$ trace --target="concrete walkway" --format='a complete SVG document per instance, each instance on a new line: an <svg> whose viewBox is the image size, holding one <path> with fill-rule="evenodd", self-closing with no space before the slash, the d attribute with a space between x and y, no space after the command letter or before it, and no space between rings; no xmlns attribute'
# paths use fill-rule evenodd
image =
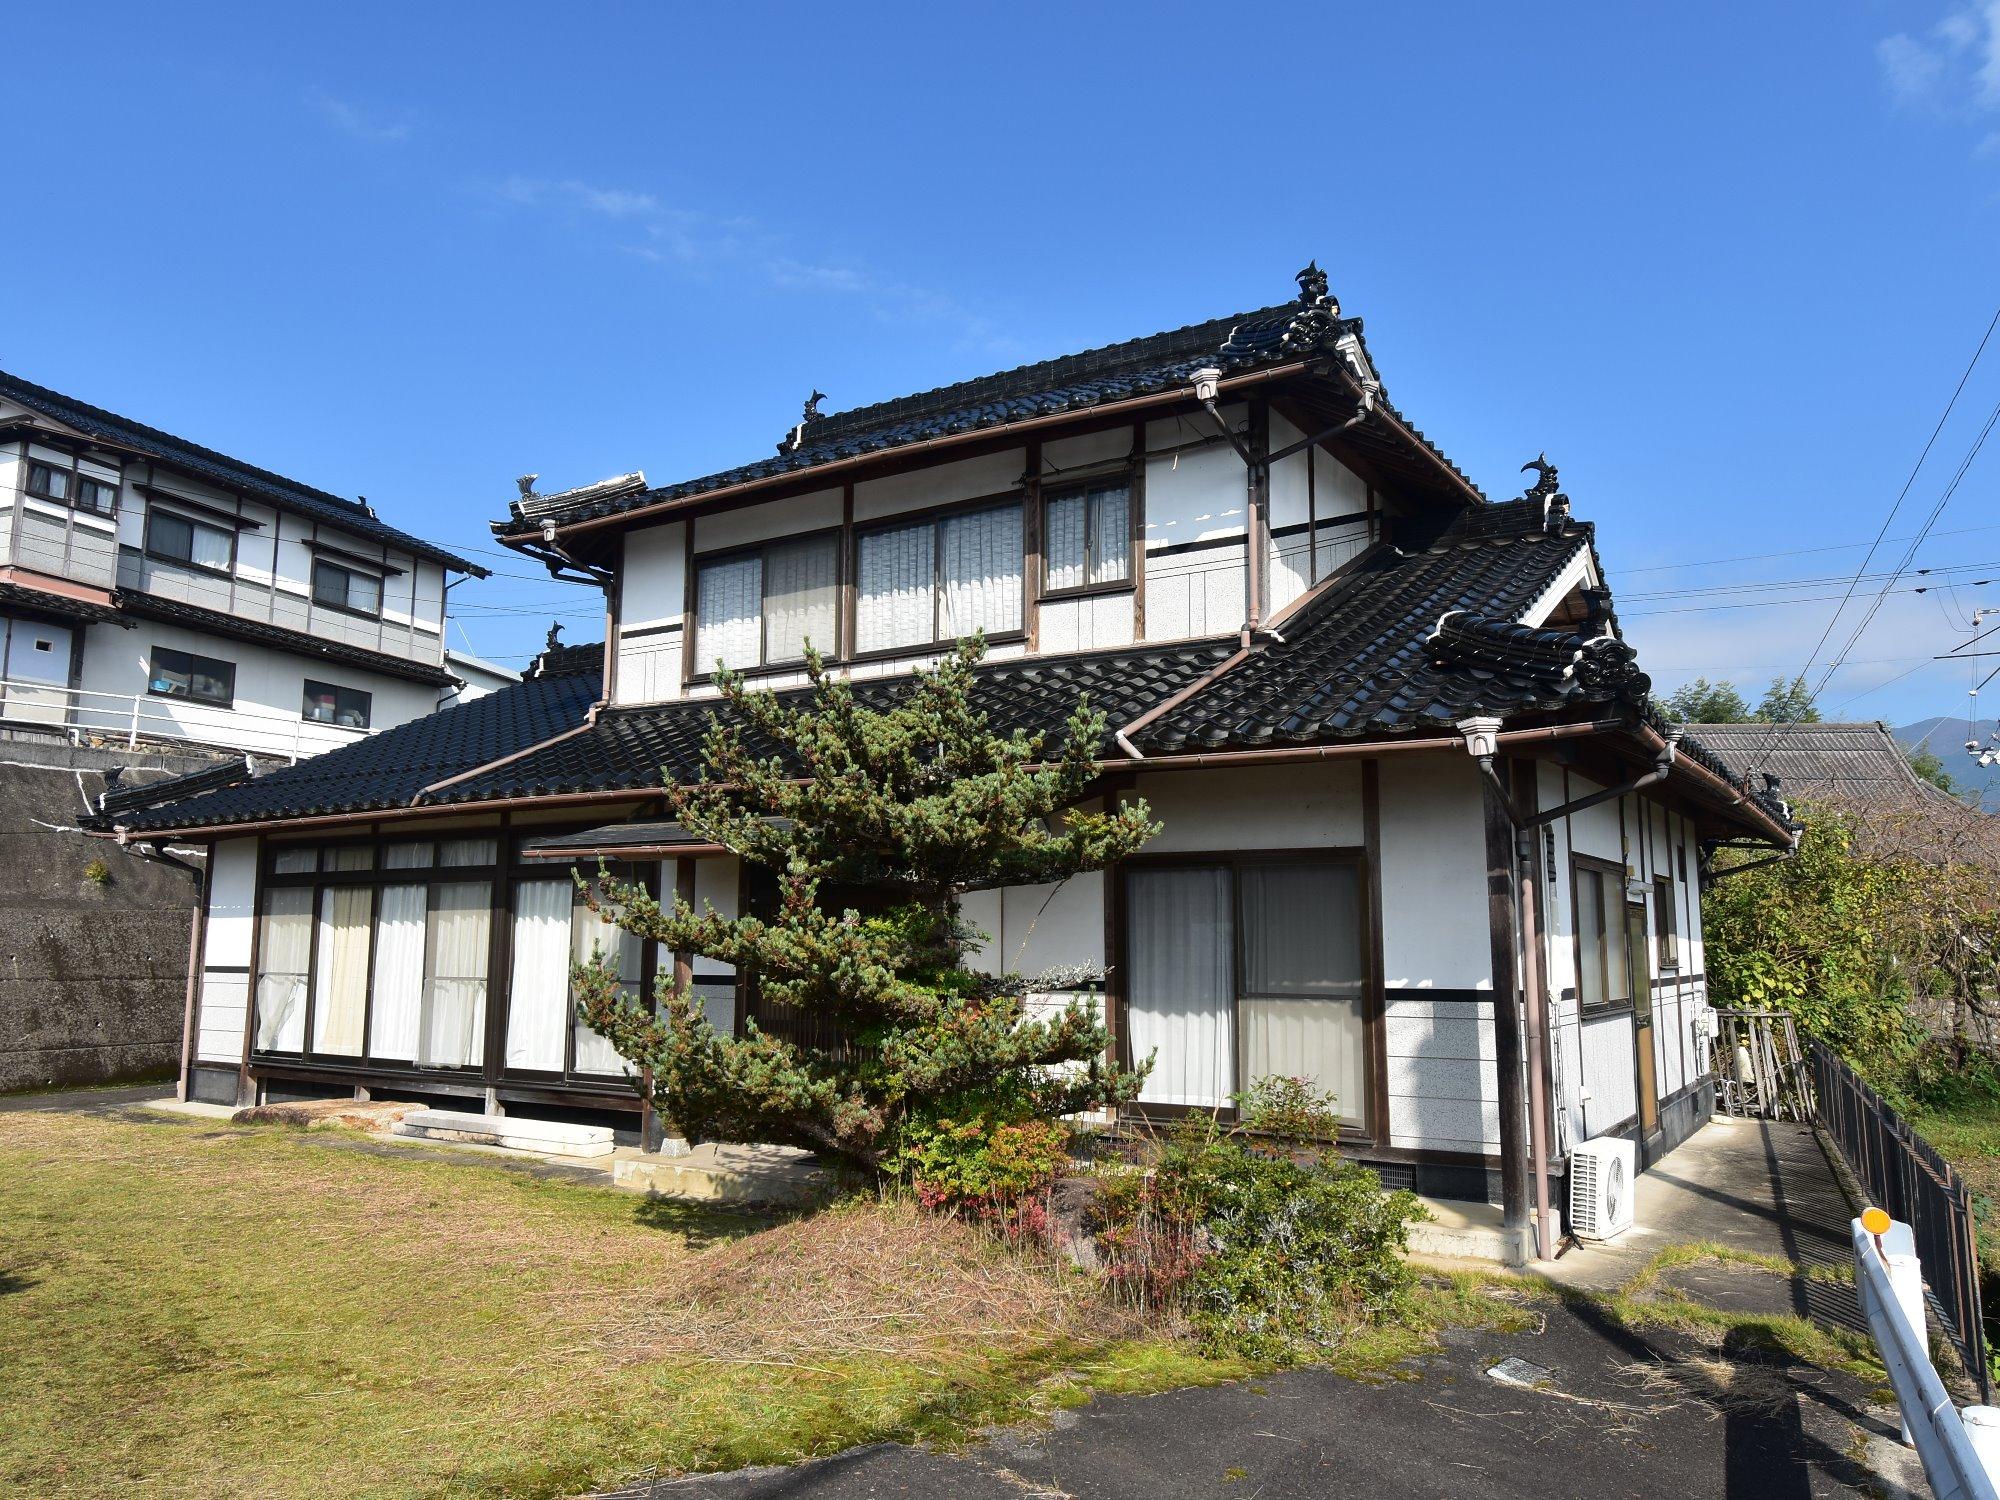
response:
<svg viewBox="0 0 2000 1500"><path fill-rule="evenodd" d="M1679 1243L1705 1242L1815 1270L1845 1272L1851 1259L1848 1226L1854 1212L1811 1126L1798 1123L1718 1118L1637 1180L1634 1228L1611 1242L1582 1244L1551 1264L1534 1262L1528 1270L1559 1285L1604 1293L1625 1284L1662 1250ZM1712 1306L1744 1313L1791 1313L1837 1327L1860 1330L1864 1327L1851 1285L1803 1274L1787 1277L1750 1272L1737 1265L1680 1266L1665 1274L1667 1283Z"/></svg>

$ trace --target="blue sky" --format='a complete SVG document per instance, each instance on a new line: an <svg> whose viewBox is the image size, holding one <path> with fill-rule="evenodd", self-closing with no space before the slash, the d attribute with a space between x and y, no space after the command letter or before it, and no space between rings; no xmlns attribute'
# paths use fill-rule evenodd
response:
<svg viewBox="0 0 2000 1500"><path fill-rule="evenodd" d="M364 494L395 522L452 545L482 548L521 471L557 488L639 466L660 483L768 453L814 385L835 409L1285 298L1311 256L1366 329L1393 399L1496 498L1519 492L1518 464L1545 448L1600 538L1628 631L1663 687L1701 671L1753 685L1802 666L2000 300L2000 4L1855 4L1251 9L1207 6L462 6L28 7L9 17L14 224L0 240L0 366L344 494ZM1976 461L1916 562L1959 571L1904 581L1830 683L1825 706L1894 722L1965 709L1968 667L1923 665L1964 638L1970 608L2000 602L1999 452ZM590 598L522 574L459 590L465 645L518 664L562 608L577 639L596 632ZM1911 536L2000 397L1998 336L1889 534Z"/></svg>

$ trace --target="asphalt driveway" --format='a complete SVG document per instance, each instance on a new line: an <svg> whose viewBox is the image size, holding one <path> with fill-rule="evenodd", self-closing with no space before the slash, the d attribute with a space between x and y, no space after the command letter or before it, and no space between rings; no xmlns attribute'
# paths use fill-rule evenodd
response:
<svg viewBox="0 0 2000 1500"><path fill-rule="evenodd" d="M1439 1352L1392 1379L1358 1383L1318 1369L1150 1397L1104 1399L1038 1430L1004 1431L961 1453L940 1453L883 1443L801 1466L671 1480L619 1492L620 1500L861 1500L867 1497L934 1497L938 1500L1190 1500L1213 1497L1303 1500L1352 1495L1377 1500L1455 1495L1553 1497L1743 1497L1758 1500L1922 1490L1921 1473L1895 1442L1894 1414L1872 1407L1860 1381L1812 1368L1740 1363L1676 1334L1634 1334L1611 1326L1589 1309L1545 1303L1543 1326L1519 1333L1459 1332ZM1486 1372L1509 1355L1548 1369L1540 1389L1502 1384Z"/></svg>

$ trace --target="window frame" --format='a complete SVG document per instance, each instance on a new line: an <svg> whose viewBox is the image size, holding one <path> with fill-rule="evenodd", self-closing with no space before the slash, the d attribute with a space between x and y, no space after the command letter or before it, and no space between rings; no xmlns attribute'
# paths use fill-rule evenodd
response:
<svg viewBox="0 0 2000 1500"><path fill-rule="evenodd" d="M164 646L155 641L148 656L148 696L233 710L237 663L176 647ZM184 693L161 691L153 685L160 679L160 658L164 654L184 658L188 664L184 674L188 682L188 691ZM220 698L196 693L194 686L197 674L196 663L223 668L228 686L228 697ZM219 675L210 670L206 675L213 677Z"/></svg>
<svg viewBox="0 0 2000 1500"><path fill-rule="evenodd" d="M123 482L108 482L83 472L78 458L73 454L64 466L28 453L23 453L25 469L21 478L21 493L38 501L102 520L114 520L118 512ZM59 474L66 476L69 491L63 496L52 495L46 488L36 488L35 479L38 470L50 475ZM108 509L82 503L79 498L85 486L107 492L110 496Z"/></svg>
<svg viewBox="0 0 2000 1500"><path fill-rule="evenodd" d="M481 1037L481 1061L462 1065L423 1064L409 1059L375 1057L373 1053L374 971L380 938L382 890L388 886L425 885L427 923L440 885L485 884L489 924L512 923L506 829L489 827L338 838L265 841L259 851L253 949L249 970L246 1058L252 1063L292 1064L343 1070L464 1077L486 1076L491 1029ZM362 1050L358 1053L318 1052L312 1047L319 998L317 982L320 920L325 891L333 887L369 887L368 980L362 1020ZM299 1049L282 1051L257 1049L257 993L262 974L261 941L271 892L301 886L313 892L308 910L312 929L306 958L306 997ZM445 866L438 862L438 844L456 838L492 839L496 857L489 863ZM387 867L384 855L390 844L427 841L432 847L428 865ZM317 851L314 870L277 871L277 854L302 848ZM330 851L366 850L371 858L367 869L333 869ZM490 1027L494 1004L496 945L489 925L486 1024ZM509 887L509 905L496 904L496 892Z"/></svg>
<svg viewBox="0 0 2000 1500"><path fill-rule="evenodd" d="M1129 464L1125 469L1041 487L1039 520L1041 543L1038 601L1059 601L1131 592L1137 589L1136 557L1140 547L1135 471ZM1126 575L1121 579L1052 589L1048 582L1052 566L1048 545L1049 528L1048 515L1051 503L1080 494L1084 496L1084 570L1087 578L1098 532L1097 506L1091 503L1091 491L1111 488L1114 481L1124 489L1126 500Z"/></svg>
<svg viewBox="0 0 2000 1500"><path fill-rule="evenodd" d="M1626 868L1620 864L1594 856L1572 853L1570 879L1571 933L1579 1014L1596 1017L1627 1011L1633 1008L1633 996L1615 996L1613 981L1630 989L1629 954L1625 953ZM1583 980L1585 960L1581 923L1583 875L1586 871L1609 883L1600 912L1603 975L1602 1000L1586 1001ZM1618 946L1615 965L1611 946L1614 935Z"/></svg>
<svg viewBox="0 0 2000 1500"><path fill-rule="evenodd" d="M1244 869L1339 863L1353 868L1357 876L1356 903L1363 974L1360 988L1363 1080L1358 1123L1342 1118L1339 1139L1346 1144L1386 1144L1387 1102L1385 999L1373 912L1373 879L1368 851L1364 846L1335 845L1312 848L1138 855L1124 860L1106 872L1106 900L1117 909L1113 923L1115 1004L1114 1045L1120 1066L1132 1067L1130 1009L1131 910L1128 877L1135 870L1228 869L1233 933L1231 1019L1232 1091L1242 1091L1242 1003L1247 997L1245 972ZM1132 1102L1123 1109L1141 1118L1169 1119L1196 1115L1234 1120L1238 1112L1233 1103L1219 1107Z"/></svg>
<svg viewBox="0 0 2000 1500"><path fill-rule="evenodd" d="M1681 947L1678 923L1678 902L1671 873L1658 873L1653 878L1653 913L1656 966L1662 971L1678 971L1681 965Z"/></svg>
<svg viewBox="0 0 2000 1500"><path fill-rule="evenodd" d="M711 683L716 676L713 666L703 664L699 657L699 621L701 574L708 568L757 556L760 570L758 623L759 661L753 665L729 669L745 675L797 671L804 667L805 655L774 659L770 655L768 614L763 605L768 595L769 553L778 547L825 539L831 542L834 559L834 641L820 653L828 663L849 660L843 650L850 635L845 606L849 586L847 548L844 544L844 527L836 525L693 555L688 583L688 612L685 680L689 683Z"/></svg>
<svg viewBox="0 0 2000 1500"><path fill-rule="evenodd" d="M372 691L355 689L318 679L303 679L301 717L303 722L325 724L339 728L358 728L365 731L372 727ZM337 717L332 719L318 718L307 711L316 688L334 696L336 716L340 710L340 699L343 694L361 699L361 722L358 726L341 724Z"/></svg>
<svg viewBox="0 0 2000 1500"><path fill-rule="evenodd" d="M853 525L851 549L853 564L852 586L844 590L846 612L843 624L850 645L858 639L858 618L862 582L860 565L861 543L865 537L895 530L928 527L931 533L932 632L928 641L907 643L865 651L851 650L840 659L845 662L867 662L948 650L960 638L940 636L943 605L943 522L983 512L997 512L1012 507L1019 509L1022 528L1020 625L1010 630L988 633L985 638L988 644L1027 640L1030 614L1028 496L1024 489L1018 489L874 519Z"/></svg>
<svg viewBox="0 0 2000 1500"><path fill-rule="evenodd" d="M149 504L146 510L142 549L147 558L216 577L233 578L236 570L240 528L227 526L168 506ZM229 540L229 559L226 566L219 567L193 560L192 555L184 558L163 550L157 545L155 532L156 520L162 515L190 526L191 555L194 528L205 528L214 532L226 534Z"/></svg>
<svg viewBox="0 0 2000 1500"><path fill-rule="evenodd" d="M353 617L378 621L382 618L386 591L386 575L370 571L357 565L316 554L312 560L308 585L308 597L313 607L333 610ZM345 602L350 592L348 586L341 589L342 603L321 597L319 581L322 569L334 570L348 580L358 577L370 579L375 583L375 607L371 610L359 609Z"/></svg>

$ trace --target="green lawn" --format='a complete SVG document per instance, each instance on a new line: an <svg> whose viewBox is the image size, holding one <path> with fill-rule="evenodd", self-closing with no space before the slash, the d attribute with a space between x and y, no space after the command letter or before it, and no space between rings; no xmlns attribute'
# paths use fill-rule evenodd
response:
<svg viewBox="0 0 2000 1500"><path fill-rule="evenodd" d="M1152 1388L1237 1373L1190 1357L1112 1314L1085 1283L1006 1254L959 1226L876 1203L775 1223L686 1208L353 1138L177 1121L18 1112L0 1120L0 1493L41 1496L562 1495L653 1473L791 1459L885 1437L947 1438L1097 1389Z"/></svg>

